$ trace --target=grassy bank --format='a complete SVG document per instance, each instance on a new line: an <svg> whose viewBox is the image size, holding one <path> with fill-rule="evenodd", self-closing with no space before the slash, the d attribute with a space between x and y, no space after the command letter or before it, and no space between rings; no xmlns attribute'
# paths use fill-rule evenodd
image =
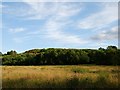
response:
<svg viewBox="0 0 120 90"><path fill-rule="evenodd" d="M79 66L74 66L70 65L72 66L2 66L2 80L3 88L117 88L120 86L118 74L120 73L119 67L115 66L87 66L83 65Z"/></svg>

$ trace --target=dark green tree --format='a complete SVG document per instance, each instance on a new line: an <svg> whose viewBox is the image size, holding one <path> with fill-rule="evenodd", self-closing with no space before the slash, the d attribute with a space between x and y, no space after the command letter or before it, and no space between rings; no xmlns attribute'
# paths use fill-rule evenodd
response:
<svg viewBox="0 0 120 90"><path fill-rule="evenodd" d="M8 55L16 55L18 53L16 51L10 50L12 51L8 51L7 54Z"/></svg>

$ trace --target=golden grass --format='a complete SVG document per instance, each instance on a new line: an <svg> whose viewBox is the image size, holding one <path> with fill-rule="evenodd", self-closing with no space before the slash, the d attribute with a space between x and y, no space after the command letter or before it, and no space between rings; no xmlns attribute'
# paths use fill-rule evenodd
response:
<svg viewBox="0 0 120 90"><path fill-rule="evenodd" d="M93 87L93 88L98 87L115 87L113 88L118 87L119 82L119 78L118 75L120 72L118 68L120 67L116 66L88 66L82 65L78 66L72 65L68 65L70 66L1 66L0 69L2 68L2 76L3 88L41 88L52 87L56 88L63 87L61 88L68 87L73 87L71 86L78 88L84 87L88 88ZM74 72L73 69L82 70L82 72ZM106 86L105 85L106 83Z"/></svg>

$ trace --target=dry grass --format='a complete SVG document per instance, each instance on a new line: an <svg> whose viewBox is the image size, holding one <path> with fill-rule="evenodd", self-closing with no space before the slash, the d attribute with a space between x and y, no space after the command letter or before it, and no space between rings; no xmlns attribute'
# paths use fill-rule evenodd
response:
<svg viewBox="0 0 120 90"><path fill-rule="evenodd" d="M2 76L3 88L70 88L102 88L100 87L107 88L117 88L119 83L119 79L118 75L120 72L118 68L120 67L116 66L83 66L85 65L77 66L72 65L70 66L4 66L0 67L1 69L2 67Z"/></svg>

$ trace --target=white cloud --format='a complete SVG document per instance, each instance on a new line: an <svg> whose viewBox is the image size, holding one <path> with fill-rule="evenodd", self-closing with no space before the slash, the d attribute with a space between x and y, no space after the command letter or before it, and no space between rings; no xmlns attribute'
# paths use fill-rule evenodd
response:
<svg viewBox="0 0 120 90"><path fill-rule="evenodd" d="M118 3L117 2L115 3L111 2L113 3L106 3L100 4L102 8L102 10L100 12L94 13L86 18L82 20L78 21L78 27L82 29L94 29L101 28L105 26L110 23L112 23L112 22L117 20L118 18Z"/></svg>
<svg viewBox="0 0 120 90"><path fill-rule="evenodd" d="M11 31L9 32L16 33L23 32L27 29L23 28L12 28L8 30Z"/></svg>
<svg viewBox="0 0 120 90"><path fill-rule="evenodd" d="M6 7L0 2L0 15L2 12L2 8Z"/></svg>
<svg viewBox="0 0 120 90"><path fill-rule="evenodd" d="M117 46L117 44L115 43L110 43L112 44L104 42L97 41L99 42L93 42L95 43L91 42L93 43L88 43L88 47L93 49L97 49L101 47L104 48L106 48L111 45L113 46Z"/></svg>
<svg viewBox="0 0 120 90"><path fill-rule="evenodd" d="M0 32L2 32L2 30L3 26L2 21L0 21ZM0 17L0 19L1 19L1 18Z"/></svg>
<svg viewBox="0 0 120 90"><path fill-rule="evenodd" d="M82 4L80 3L76 4L72 3L65 3L61 2L63 3L53 2L29 2L28 0L24 0L24 4L25 3L30 6L30 8L27 12L23 14L23 17L26 16L25 18L28 19L37 20L41 19L45 19L49 16L52 17L50 16L55 16L59 17L66 18L70 16L72 16L80 12L82 7Z"/></svg>
<svg viewBox="0 0 120 90"><path fill-rule="evenodd" d="M68 3L70 2L65 3L49 2L45 3L47 2L29 2L29 0L24 0L24 3L28 5L29 7L29 9L26 9L27 11L21 15L19 16L21 17L28 20L28 19L31 20L37 20L46 19L46 22L44 22L43 26L40 30L36 31L34 31L26 33L27 36L38 35L40 35L44 33L45 35L40 38L45 38L49 39L54 40L57 42L66 43L77 43L81 44L86 42L85 41L81 39L81 38L76 35L72 35L67 32L65 34L64 29L66 28L67 24L73 23L75 22L71 20L71 16L78 15L76 14L80 13L83 7L84 6L80 3ZM16 33L25 31L25 29L23 28L17 28L13 29L8 30L13 33ZM17 42L22 42L21 38L23 38L21 37L19 38L14 38L14 41Z"/></svg>
<svg viewBox="0 0 120 90"><path fill-rule="evenodd" d="M2 2L0 2L0 15L3 11L3 7L4 8L8 7L5 5L4 6Z"/></svg>
<svg viewBox="0 0 120 90"><path fill-rule="evenodd" d="M2 3L1 5L0 3L0 10L3 6Z"/></svg>
<svg viewBox="0 0 120 90"><path fill-rule="evenodd" d="M86 41L81 39L80 37L76 35L72 35L67 32L66 34L64 31L66 26L74 23L75 22L71 20L70 17L79 14L82 9L83 8L81 3L77 4L78 3L55 3L55 2L48 4L50 3L45 3L27 2L28 5L30 5L33 11L30 11L29 14L31 14L31 17L26 18L29 19L42 19L47 18L47 20L43 26L43 28L38 31L34 31L27 34L30 35L34 34L33 35L37 34L38 35L42 33L40 32L45 33L44 37L42 37L42 38L46 37L45 38L52 40L55 40L53 41L66 44L70 43L73 44L82 44L86 43ZM41 31L45 30L44 31L44 32ZM46 17L49 16L48 18Z"/></svg>
<svg viewBox="0 0 120 90"><path fill-rule="evenodd" d="M48 36L45 36L49 39L51 39L61 43L68 44L68 43L73 44L83 44L88 43L86 41L81 39L81 38L76 35L73 35L66 33L63 31L65 26L70 23L68 22L58 22L52 19L50 19L46 24L44 28L45 31L46 29L46 35Z"/></svg>
<svg viewBox="0 0 120 90"><path fill-rule="evenodd" d="M119 2L119 0L28 0L26 1L33 2ZM25 0L20 0L23 1ZM10 1L12 0L8 0ZM15 0L13 0L13 1L14 1Z"/></svg>
<svg viewBox="0 0 120 90"><path fill-rule="evenodd" d="M101 40L99 41L108 40L115 40L116 39L117 41L118 37L118 27L117 26L113 27L113 28L109 30L105 30L100 33L96 35L91 38L93 40Z"/></svg>

